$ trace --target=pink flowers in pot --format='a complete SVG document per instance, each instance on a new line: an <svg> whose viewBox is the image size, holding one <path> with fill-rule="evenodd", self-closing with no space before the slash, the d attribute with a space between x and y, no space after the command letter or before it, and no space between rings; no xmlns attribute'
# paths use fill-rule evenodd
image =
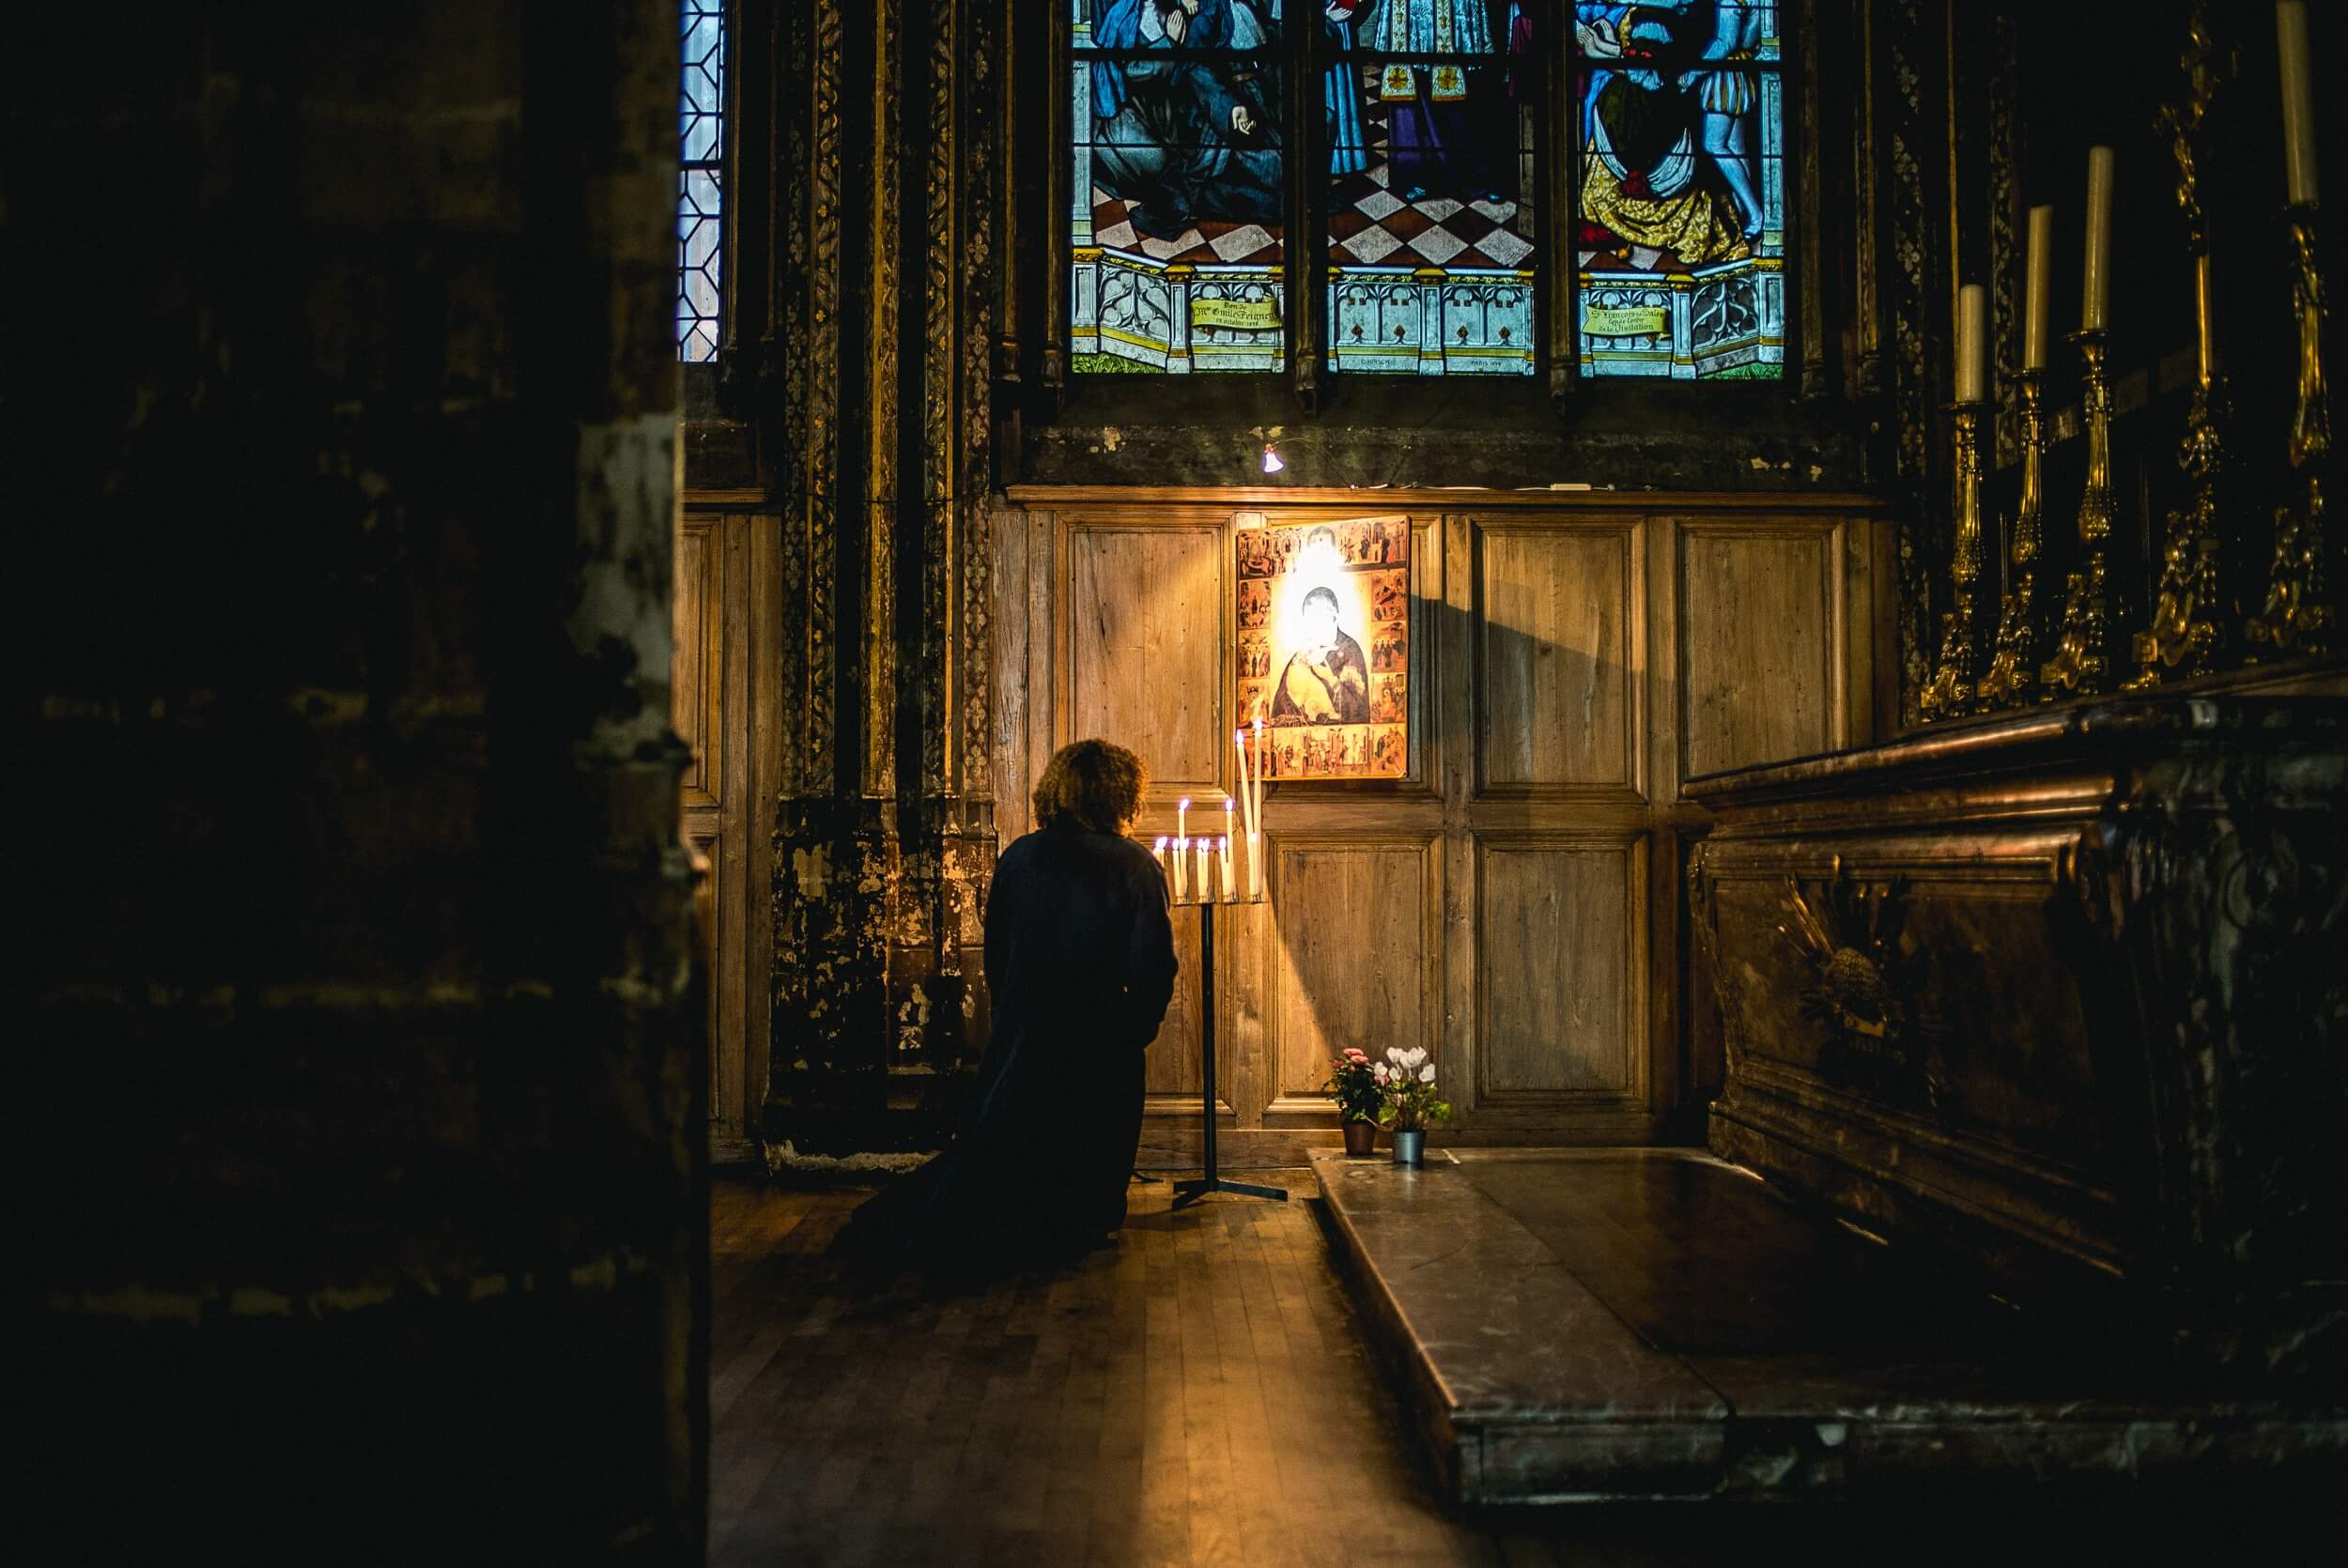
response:
<svg viewBox="0 0 2348 1568"><path fill-rule="evenodd" d="M1448 1120L1453 1108L1436 1096L1436 1071L1425 1048L1415 1047L1406 1050L1389 1048L1384 1062L1371 1065L1371 1077L1383 1099L1378 1115L1379 1124L1398 1131L1421 1131L1428 1122Z"/></svg>
<svg viewBox="0 0 2348 1568"><path fill-rule="evenodd" d="M1375 1123L1381 1116L1385 1098L1375 1074L1383 1068L1375 1068L1362 1050L1349 1046L1340 1057L1332 1060L1330 1073L1321 1088L1338 1105L1341 1122Z"/></svg>

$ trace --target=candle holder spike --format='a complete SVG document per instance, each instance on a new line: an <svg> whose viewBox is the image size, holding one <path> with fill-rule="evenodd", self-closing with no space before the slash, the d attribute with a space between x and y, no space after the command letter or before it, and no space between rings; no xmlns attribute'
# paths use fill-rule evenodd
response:
<svg viewBox="0 0 2348 1568"><path fill-rule="evenodd" d="M1955 429L1955 533L1952 567L1955 605L1944 617L1940 656L1933 677L1920 697L1920 713L1927 723L1975 712L1977 695L1972 678L1976 661L1976 621L1975 590L1981 561L1979 422L1985 404L1978 400L1950 404Z"/></svg>
<svg viewBox="0 0 2348 1568"><path fill-rule="evenodd" d="M2110 399L2105 370L2105 331L2095 327L2069 334L2079 348L2083 363L2082 411L2087 445L2087 474L2078 507L2079 569L2067 575L2064 608L2052 657L2040 667L2041 702L2067 695L2102 692L2110 671L2109 603L2106 582L2106 546L2114 515L2110 485Z"/></svg>
<svg viewBox="0 0 2348 1568"><path fill-rule="evenodd" d="M2038 673L2035 653L2042 610L2035 594L2035 575L2044 552L2043 469L2047 442L2041 371L2023 371L2018 384L2023 433L2021 491L2009 550L2007 587L2001 598L1991 659L1978 684L1977 697L1983 712L2028 702Z"/></svg>
<svg viewBox="0 0 2348 1568"><path fill-rule="evenodd" d="M2261 654L2320 654L2330 651L2335 620L2326 577L2323 485L2329 452L2328 400L2322 361L2322 338L2325 311L2323 281L2315 247L2313 208L2294 205L2287 215L2294 243L2294 304L2298 325L2298 387L2289 453L2294 472L2290 501L2276 509L2274 548L2263 607L2245 624L2249 662L2257 663Z"/></svg>

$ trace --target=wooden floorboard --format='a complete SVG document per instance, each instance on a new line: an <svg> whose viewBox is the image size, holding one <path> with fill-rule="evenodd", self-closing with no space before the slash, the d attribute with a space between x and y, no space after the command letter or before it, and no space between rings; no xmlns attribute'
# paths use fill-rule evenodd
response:
<svg viewBox="0 0 2348 1568"><path fill-rule="evenodd" d="M1120 1246L965 1294L935 1293L911 1277L875 1280L833 1257L829 1245L864 1190L798 1191L724 1178L712 1194L711 1563L719 1565L1244 1564L1249 1568L1717 1563L1781 1549L1805 1560L1855 1535L1798 1506L1460 1517L1437 1499L1333 1263L1308 1175L1289 1172L1287 1204L1216 1196L1174 1213L1167 1184L1136 1185Z"/></svg>

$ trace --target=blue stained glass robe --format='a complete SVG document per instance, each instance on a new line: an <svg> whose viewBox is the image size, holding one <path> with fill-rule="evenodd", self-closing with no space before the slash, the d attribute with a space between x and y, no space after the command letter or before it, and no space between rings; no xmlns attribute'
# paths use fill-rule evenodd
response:
<svg viewBox="0 0 2348 1568"><path fill-rule="evenodd" d="M1094 179L1099 190L1135 205L1135 222L1142 233L1171 239L1195 220L1278 224L1281 220L1279 101L1251 64L1201 56L1198 52L1261 50L1266 33L1254 8L1234 0L1201 0L1181 44L1144 31L1154 0L1110 0L1094 24L1094 42L1099 48L1146 51L1149 58L1091 61ZM1256 129L1247 134L1233 129L1233 110L1244 107Z"/></svg>

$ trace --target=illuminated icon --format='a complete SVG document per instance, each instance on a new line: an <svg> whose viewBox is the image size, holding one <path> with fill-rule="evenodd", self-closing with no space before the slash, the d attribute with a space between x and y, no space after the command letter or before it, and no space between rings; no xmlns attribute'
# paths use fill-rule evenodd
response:
<svg viewBox="0 0 2348 1568"><path fill-rule="evenodd" d="M1263 467L1262 471L1268 474L1281 471L1285 465L1277 453L1274 444L1266 443L1263 449Z"/></svg>

